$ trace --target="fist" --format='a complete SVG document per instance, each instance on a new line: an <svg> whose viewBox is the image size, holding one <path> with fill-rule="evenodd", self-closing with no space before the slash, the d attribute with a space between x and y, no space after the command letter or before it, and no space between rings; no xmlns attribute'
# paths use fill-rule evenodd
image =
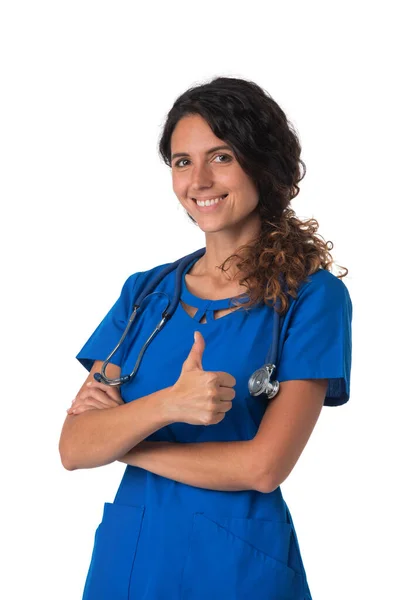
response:
<svg viewBox="0 0 400 600"><path fill-rule="evenodd" d="M210 425L219 423L225 417L225 413L232 408L232 401L236 395L233 388L236 384L236 380L230 373L219 371L203 371L202 359L205 348L205 341L201 333L196 330L195 340L189 353L182 366L180 377L172 387L169 405L170 412L173 422L183 422L194 425Z"/></svg>

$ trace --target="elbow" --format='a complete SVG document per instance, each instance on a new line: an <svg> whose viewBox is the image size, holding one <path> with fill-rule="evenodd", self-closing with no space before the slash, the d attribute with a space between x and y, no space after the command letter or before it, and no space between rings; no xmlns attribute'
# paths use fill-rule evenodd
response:
<svg viewBox="0 0 400 600"><path fill-rule="evenodd" d="M68 421L65 423L60 436L58 445L58 449L62 465L66 470L71 471L79 468L79 455L77 452L79 445L77 438L76 432L74 432L73 425L76 421L76 415L67 417Z"/></svg>
<svg viewBox="0 0 400 600"><path fill-rule="evenodd" d="M280 483L276 483L276 481L266 479L266 480L261 481L259 486L257 487L257 491L258 491L265 494L274 492L278 487L279 487Z"/></svg>
<svg viewBox="0 0 400 600"><path fill-rule="evenodd" d="M257 491L265 494L274 492L281 484L285 478L280 477L275 473L268 471L264 470L258 471L256 478L255 477L253 488Z"/></svg>
<svg viewBox="0 0 400 600"><path fill-rule="evenodd" d="M62 465L66 470L71 471L75 470L77 468L73 463L70 457L61 452L60 451L60 456Z"/></svg>
<svg viewBox="0 0 400 600"><path fill-rule="evenodd" d="M64 456L60 454L61 463L64 468L65 469L69 471L70 471L74 470L71 464Z"/></svg>
<svg viewBox="0 0 400 600"><path fill-rule="evenodd" d="M72 471L76 469L77 468L71 465L73 464L62 461L61 461L64 468L69 471Z"/></svg>
<svg viewBox="0 0 400 600"><path fill-rule="evenodd" d="M257 491L264 494L273 492L278 486L279 485L273 485L272 481L269 478L265 477L258 477L253 488Z"/></svg>
<svg viewBox="0 0 400 600"><path fill-rule="evenodd" d="M71 471L75 470L77 467L75 463L74 465L73 456L72 458L71 453L65 446L65 444L62 444L60 440L59 447L59 453L62 465L66 470Z"/></svg>
<svg viewBox="0 0 400 600"><path fill-rule="evenodd" d="M65 444L59 444L59 451L61 462L64 468L69 471L72 471L80 469L87 469L105 465L112 461L99 460L101 459L97 456L85 455L81 454L74 448L69 444L66 448Z"/></svg>

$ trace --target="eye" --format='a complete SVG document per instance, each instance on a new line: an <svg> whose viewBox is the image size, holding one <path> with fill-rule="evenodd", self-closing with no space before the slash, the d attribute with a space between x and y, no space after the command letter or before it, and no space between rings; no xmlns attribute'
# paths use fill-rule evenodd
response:
<svg viewBox="0 0 400 600"><path fill-rule="evenodd" d="M180 162L185 161L189 159L181 159L177 161L176 161L174 165L174 166L179 167L180 167L179 163L182 163Z"/></svg>
<svg viewBox="0 0 400 600"><path fill-rule="evenodd" d="M221 155L217 155L216 158L219 157L224 157L229 159L228 162L232 159L231 158L229 155L223 154L219 154Z"/></svg>
<svg viewBox="0 0 400 600"><path fill-rule="evenodd" d="M224 162L229 162L233 159L232 158L230 155L224 154L218 154L220 155L216 155L215 158L223 157L228 159L228 161L221 161ZM190 159L186 159L184 158L179 160L174 163L174 166L180 168L181 165L179 164L183 161L187 161Z"/></svg>

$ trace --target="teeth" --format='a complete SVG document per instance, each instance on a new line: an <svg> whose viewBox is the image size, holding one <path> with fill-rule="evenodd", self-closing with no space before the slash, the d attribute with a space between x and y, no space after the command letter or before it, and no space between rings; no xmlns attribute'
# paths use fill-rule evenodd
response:
<svg viewBox="0 0 400 600"><path fill-rule="evenodd" d="M213 199L209 200L203 201L196 200L196 204L200 206L210 206L214 204L216 204L220 201L223 200L225 195L218 198Z"/></svg>

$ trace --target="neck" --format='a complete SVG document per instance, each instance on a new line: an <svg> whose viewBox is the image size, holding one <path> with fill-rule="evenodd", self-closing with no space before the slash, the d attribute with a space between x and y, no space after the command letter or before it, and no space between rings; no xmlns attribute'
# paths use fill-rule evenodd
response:
<svg viewBox="0 0 400 600"><path fill-rule="evenodd" d="M248 222L244 227L242 223L239 231L225 230L214 232L206 232L206 253L197 261L196 266L195 274L216 279L222 279L225 281L228 279L234 279L239 273L238 265L239 259L235 257L227 263L225 273L219 267L228 257L238 252L241 246L253 243L258 236L260 231L260 220L254 218L252 222Z"/></svg>

